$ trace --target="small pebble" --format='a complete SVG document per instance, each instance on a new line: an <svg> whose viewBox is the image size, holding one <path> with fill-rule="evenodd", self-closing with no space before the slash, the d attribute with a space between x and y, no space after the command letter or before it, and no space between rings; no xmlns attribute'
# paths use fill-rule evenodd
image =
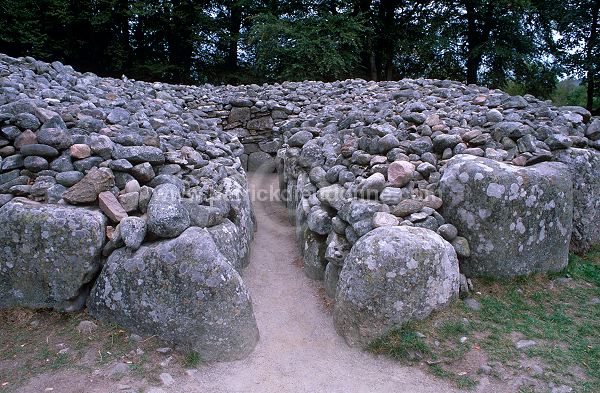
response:
<svg viewBox="0 0 600 393"><path fill-rule="evenodd" d="M533 340L520 340L516 342L515 347L520 350L523 349L524 349L537 345L537 342Z"/></svg>
<svg viewBox="0 0 600 393"><path fill-rule="evenodd" d="M174 382L174 380L172 376L168 373L161 373L159 376L160 379L164 386L171 386Z"/></svg>

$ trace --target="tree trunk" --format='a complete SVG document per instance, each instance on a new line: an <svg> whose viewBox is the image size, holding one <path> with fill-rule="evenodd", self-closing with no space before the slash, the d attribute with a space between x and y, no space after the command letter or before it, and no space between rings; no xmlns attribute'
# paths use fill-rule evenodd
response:
<svg viewBox="0 0 600 393"><path fill-rule="evenodd" d="M375 61L375 55L372 50L372 38L369 34L366 39L364 45L361 55L363 67L365 71L364 77L368 80L377 80L377 69ZM368 18L372 20L371 8L372 4L372 0L357 0L355 3L352 15L356 17L360 15L364 18Z"/></svg>
<svg viewBox="0 0 600 393"><path fill-rule="evenodd" d="M595 91L595 66L593 56L593 49L596 43L598 24L598 15L600 7L600 0L596 0L592 12L592 21L590 29L590 36L588 41L586 50L587 74L587 109L591 112L593 112L593 102Z"/></svg>
<svg viewBox="0 0 600 393"><path fill-rule="evenodd" d="M129 4L128 0L120 0L117 5L118 7L118 19L119 39L121 50L123 51L123 55L120 72L125 72L131 56L130 32L129 29Z"/></svg>
<svg viewBox="0 0 600 393"><path fill-rule="evenodd" d="M394 36L396 25L395 14L394 14L397 7L397 0L381 0L379 5L378 20L380 27L377 39L378 44L377 52L377 56L379 72L379 78L383 80L388 80L393 71L393 63L392 63L394 48Z"/></svg>
<svg viewBox="0 0 600 393"><path fill-rule="evenodd" d="M466 74L467 84L477 84L478 80L478 72L481 61L481 55L478 51L478 48L481 43L481 37L477 30L475 8L472 0L467 0L465 3L467 23L467 45Z"/></svg>
<svg viewBox="0 0 600 393"><path fill-rule="evenodd" d="M193 50L193 27L195 15L194 11L193 2L188 0L172 0L173 8L171 24L172 24L169 34L169 53L170 65L175 66L171 77L173 82L180 83L191 81L191 70Z"/></svg>
<svg viewBox="0 0 600 393"><path fill-rule="evenodd" d="M376 81L378 80L378 71L375 52L371 51L369 54L369 63L370 67L369 80Z"/></svg>
<svg viewBox="0 0 600 393"><path fill-rule="evenodd" d="M242 8L238 1L233 1L230 7L229 34L229 41L227 51L226 64L226 68L230 70L236 70L238 67L238 47L242 18Z"/></svg>
<svg viewBox="0 0 600 393"><path fill-rule="evenodd" d="M386 67L383 71L386 72L384 76L385 80L391 80L393 77L393 68L394 70L393 62L395 43L393 36L397 27L396 23L395 12L398 5L398 0L389 0L386 2L387 8L385 16L386 37L384 51L385 64L381 64Z"/></svg>

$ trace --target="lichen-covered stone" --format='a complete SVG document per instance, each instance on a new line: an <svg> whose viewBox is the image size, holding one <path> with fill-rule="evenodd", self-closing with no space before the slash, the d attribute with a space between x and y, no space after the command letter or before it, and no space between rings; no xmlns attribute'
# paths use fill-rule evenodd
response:
<svg viewBox="0 0 600 393"><path fill-rule="evenodd" d="M457 257L451 245L434 232L426 229L403 226L377 228L364 236L353 246L346 259L340 275L336 293L334 311L334 322L336 329L345 339L348 344L364 346L393 328L409 321L424 319L433 311L445 305L452 299L458 296L459 286L459 273Z"/></svg>
<svg viewBox="0 0 600 393"><path fill-rule="evenodd" d="M324 285L327 296L331 298L335 298L339 277L342 267L338 265L332 263L328 263L325 269L324 280Z"/></svg>
<svg viewBox="0 0 600 393"><path fill-rule="evenodd" d="M253 313L251 300L240 276L220 252L206 229L193 227L188 229L177 238L144 245L134 252L123 248L114 251L108 259L92 291L88 304L90 313L98 319L116 323L139 334L154 335L173 342L189 350L197 351L204 361L228 361L243 358L251 352L258 340L258 330Z"/></svg>
<svg viewBox="0 0 600 393"><path fill-rule="evenodd" d="M147 227L146 222L143 218L137 217L124 217L120 222L118 226L119 233L126 247L128 247L134 251L140 248L143 242L146 235Z"/></svg>
<svg viewBox="0 0 600 393"><path fill-rule="evenodd" d="M236 270L240 271L248 259L248 255L244 255L250 250L241 246L240 239L240 234L237 226L228 219L224 219L222 223L211 227L207 229L211 235L216 246L226 259Z"/></svg>
<svg viewBox="0 0 600 393"><path fill-rule="evenodd" d="M311 210L307 217L307 223L310 230L318 234L322 235L326 235L330 233L332 229L331 224L331 219L326 211L315 205Z"/></svg>
<svg viewBox="0 0 600 393"><path fill-rule="evenodd" d="M576 148L557 151L553 154L556 160L567 165L573 178L574 195L573 224L573 231L571 237L571 250L576 253L582 254L589 251L594 246L600 244L600 152ZM600 120L595 121L600 125Z"/></svg>
<svg viewBox="0 0 600 393"><path fill-rule="evenodd" d="M166 183L155 188L147 208L148 217L147 222L148 231L153 234L160 237L169 238L175 237L182 233L190 224L190 217L188 212L185 208L182 203L179 189L174 184Z"/></svg>
<svg viewBox="0 0 600 393"><path fill-rule="evenodd" d="M106 218L100 212L76 207L40 204L21 198L15 198L0 208L0 308L15 307L42 308L52 308L62 311L75 311L83 306L91 283L100 268L100 254L105 241Z"/></svg>
<svg viewBox="0 0 600 393"><path fill-rule="evenodd" d="M306 228L303 235L303 249L304 271L306 276L314 280L323 280L326 266L325 253L327 247L326 238L311 231L310 229Z"/></svg>
<svg viewBox="0 0 600 393"><path fill-rule="evenodd" d="M558 271L567 266L573 215L573 190L571 176L566 166L560 163L544 163L522 168L484 158L464 155L458 155L449 162L440 183L440 193L444 202L442 214L446 220L457 228L460 235L468 240L471 256L461 259L461 271L468 276L490 276L499 277L525 275L536 272Z"/></svg>
<svg viewBox="0 0 600 393"><path fill-rule="evenodd" d="M149 146L116 146L113 151L113 158L118 159L125 159L134 164L137 164L147 162L151 164L161 164L165 162L164 154L160 148Z"/></svg>
<svg viewBox="0 0 600 393"><path fill-rule="evenodd" d="M246 181L240 176L223 178L223 193L227 196L227 200L230 206L230 214L229 219L235 224L238 229L238 236L237 240L239 244L240 248L241 267L246 267L249 263L251 242L253 238L256 227L256 221L250 198Z"/></svg>

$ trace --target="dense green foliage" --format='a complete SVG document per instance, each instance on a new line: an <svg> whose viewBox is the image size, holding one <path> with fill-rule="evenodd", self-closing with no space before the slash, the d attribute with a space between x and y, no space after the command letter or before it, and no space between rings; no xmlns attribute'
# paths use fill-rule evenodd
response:
<svg viewBox="0 0 600 393"><path fill-rule="evenodd" d="M322 17L314 16L309 16L293 21L277 18L272 15L266 15L257 17L249 35L249 42L255 50L256 67L261 74L270 79L302 80L308 79L331 80L349 78L359 73L359 58L363 36L365 29L360 20L347 15L337 14Z"/></svg>
<svg viewBox="0 0 600 393"><path fill-rule="evenodd" d="M591 108L600 95L596 86L600 71L599 0L442 0L438 1L370 0L158 0L0 0L0 51L15 56L27 55L46 60L60 60L82 70L113 76L125 75L138 79L178 82L247 83L270 81L315 79L330 80L353 77L375 80L391 80L409 77L447 78L503 88L520 93L530 93L546 99L560 94L562 102L574 103L569 97ZM557 84L560 77L572 77L583 84L567 94ZM584 88L585 94L574 93Z"/></svg>

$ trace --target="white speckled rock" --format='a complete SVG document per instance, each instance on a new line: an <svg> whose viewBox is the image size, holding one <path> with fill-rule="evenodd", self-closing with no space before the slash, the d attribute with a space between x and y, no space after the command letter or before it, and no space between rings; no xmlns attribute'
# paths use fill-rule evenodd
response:
<svg viewBox="0 0 600 393"><path fill-rule="evenodd" d="M243 358L251 352L258 340L258 331L252 308L251 300L240 276L220 252L207 229L193 227L188 229L177 238L144 245L134 252L124 248L114 251L108 259L93 289L88 302L90 314L101 320L111 321L142 335L154 335L198 352L204 361L225 361Z"/></svg>
<svg viewBox="0 0 600 393"><path fill-rule="evenodd" d="M213 240L220 251L223 255L236 270L241 271L244 261L248 259L244 252L248 252L247 248L243 248L239 239L240 237L238 227L232 223L229 219L225 219L223 223L207 228L212 237Z"/></svg>
<svg viewBox="0 0 600 393"><path fill-rule="evenodd" d="M457 257L451 245L434 232L423 228L394 226L377 228L361 238L352 248L346 259L339 278L334 309L334 321L336 329L346 340L349 345L365 345L384 334L392 328L412 320L419 320L426 317L433 311L445 305L459 294L459 273Z"/></svg>
<svg viewBox="0 0 600 393"><path fill-rule="evenodd" d="M372 224L374 228L389 226L397 226L399 223L399 219L395 216L389 213L383 212L377 212L373 215Z"/></svg>
<svg viewBox="0 0 600 393"><path fill-rule="evenodd" d="M147 225L149 231L157 236L167 238L175 237L182 233L190 224L190 219L188 211L183 207L180 195L179 190L175 185L168 183L159 186L155 188L148 206L148 216Z"/></svg>
<svg viewBox="0 0 600 393"><path fill-rule="evenodd" d="M0 209L0 308L15 307L44 308L52 308L63 311L74 311L80 309L85 303L88 286L100 268L100 254L105 241L106 218L101 212L88 209L54 205L42 205L23 198L15 198Z"/></svg>
<svg viewBox="0 0 600 393"><path fill-rule="evenodd" d="M527 167L518 167L483 158L458 154L449 163L440 182L440 194L444 202L442 213L446 221L457 227L459 234L469 240L470 256L461 259L461 271L468 276L490 276L499 277L525 275L537 272L558 271L567 266L573 215L573 192L571 176L566 166L560 163L542 163Z"/></svg>
<svg viewBox="0 0 600 393"><path fill-rule="evenodd" d="M573 148L571 149L555 151L555 159L567 165L573 177L574 194L573 231L571 238L571 250L580 254L587 252L594 246L600 244L600 152L583 149Z"/></svg>

